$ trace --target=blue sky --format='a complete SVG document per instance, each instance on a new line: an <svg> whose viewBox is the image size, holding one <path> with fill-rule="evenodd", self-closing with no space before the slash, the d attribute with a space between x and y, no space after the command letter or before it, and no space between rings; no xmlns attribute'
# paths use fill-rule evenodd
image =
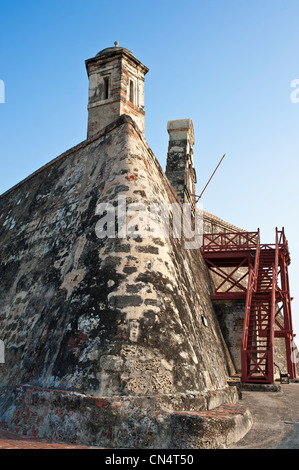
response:
<svg viewBox="0 0 299 470"><path fill-rule="evenodd" d="M63 152L86 138L88 82L84 61L116 41L130 50L150 69L145 81L146 140L165 170L168 143L167 120L192 118L195 131L194 157L198 180L197 193L201 191L224 153L226 157L206 191L202 201L205 210L249 231L260 228L263 242L274 243L275 227L285 227L291 253L290 279L293 302L294 329L299 336L299 248L298 244L299 104L291 101L291 82L299 77L299 0L184 0L119 1L85 0L17 1L1 2L0 57L0 78L5 84L5 103L0 103L0 194L5 191L37 169Z"/></svg>

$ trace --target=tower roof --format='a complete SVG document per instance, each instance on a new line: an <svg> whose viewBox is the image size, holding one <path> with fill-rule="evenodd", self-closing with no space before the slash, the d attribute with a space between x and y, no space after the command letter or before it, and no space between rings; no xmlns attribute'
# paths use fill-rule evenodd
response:
<svg viewBox="0 0 299 470"><path fill-rule="evenodd" d="M122 52L126 53L132 56L136 59L136 58L132 52L125 48L117 46L113 46L115 47L109 47L104 49L97 54L96 53L96 57L104 56L104 55L112 53L113 54L117 53Z"/></svg>
<svg viewBox="0 0 299 470"><path fill-rule="evenodd" d="M96 61L100 59L107 59L107 58L119 55L124 55L128 57L130 59L137 65L141 66L142 69L144 74L145 75L149 70L146 66L139 61L132 52L127 49L123 47L120 47L118 42L116 40L115 43L114 47L110 47L106 48L101 51L94 57L85 61L86 62L86 66L91 63Z"/></svg>

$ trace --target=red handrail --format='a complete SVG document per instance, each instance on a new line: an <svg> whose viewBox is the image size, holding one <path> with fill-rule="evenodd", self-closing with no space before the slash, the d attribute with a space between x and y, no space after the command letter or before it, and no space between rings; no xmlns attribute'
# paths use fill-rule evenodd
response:
<svg viewBox="0 0 299 470"><path fill-rule="evenodd" d="M235 232L207 233L203 235L202 251L206 253L211 252L226 251L227 249L240 251L245 250L256 249L257 243L257 238L259 238L259 231L257 232Z"/></svg>
<svg viewBox="0 0 299 470"><path fill-rule="evenodd" d="M250 312L252 300L253 293L256 291L257 285L258 274L260 253L260 234L258 228L257 236L256 253L254 267L253 269L251 264L249 267L248 285L246 298L244 320L242 338L242 345L241 350L242 354L241 358L242 370L242 380L245 381L248 375L247 364L247 354L248 332L249 328Z"/></svg>

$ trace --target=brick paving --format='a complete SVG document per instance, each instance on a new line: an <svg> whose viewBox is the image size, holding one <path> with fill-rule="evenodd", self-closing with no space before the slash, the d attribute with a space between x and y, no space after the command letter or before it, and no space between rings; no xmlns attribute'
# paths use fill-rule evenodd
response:
<svg viewBox="0 0 299 470"><path fill-rule="evenodd" d="M96 449L97 447L75 445L67 443L57 442L52 441L44 439L35 438L35 437L19 435L19 434L6 431L0 430L0 449Z"/></svg>

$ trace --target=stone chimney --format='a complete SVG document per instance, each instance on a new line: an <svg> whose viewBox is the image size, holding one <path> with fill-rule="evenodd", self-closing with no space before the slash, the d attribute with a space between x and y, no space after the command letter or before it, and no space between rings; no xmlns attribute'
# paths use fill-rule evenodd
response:
<svg viewBox="0 0 299 470"><path fill-rule="evenodd" d="M129 50L118 46L118 42L115 42L115 47L106 48L100 52L93 58L86 60L86 66L89 79L88 123L88 128L87 137L90 137L117 119L121 114L129 114L137 124L141 132L144 133L144 119L145 115L144 106L144 78L149 69L140 62L136 58Z"/></svg>
<svg viewBox="0 0 299 470"><path fill-rule="evenodd" d="M168 121L167 128L169 135L169 142L166 169L166 174L171 184L177 193L182 203L188 203L193 204L195 191L196 177L196 173L193 164L193 156L194 134L192 119L184 119L182 120L178 120Z"/></svg>

